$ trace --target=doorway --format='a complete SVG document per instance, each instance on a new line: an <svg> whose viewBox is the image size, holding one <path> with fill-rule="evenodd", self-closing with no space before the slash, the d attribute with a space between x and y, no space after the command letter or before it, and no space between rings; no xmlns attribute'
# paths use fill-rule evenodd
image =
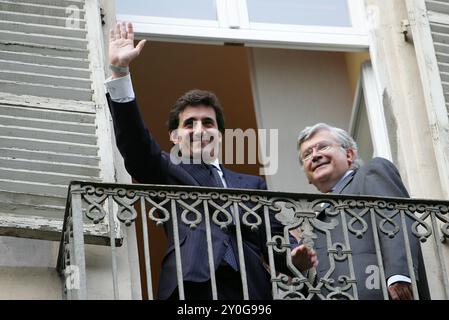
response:
<svg viewBox="0 0 449 320"><path fill-rule="evenodd" d="M133 85L143 118L150 131L165 151L169 151L171 147L166 124L170 108L179 96L191 89L202 89L214 92L221 101L224 110L227 129L278 129L277 152L277 169L274 174L266 177L268 188L274 191L307 192L316 192L308 184L298 162L296 154L296 136L304 127L319 122L324 122L347 129L350 123L352 104L355 89L353 74L359 74L360 63L352 63L354 53L298 50L292 49L254 48L237 45L213 45L150 41L131 67ZM150 244L153 293L157 291L160 268L166 246L166 241L163 229L148 221ZM147 298L142 235L141 224L137 223L137 230L143 298ZM224 164L228 168L238 172L256 175L260 174L260 163L247 164Z"/></svg>

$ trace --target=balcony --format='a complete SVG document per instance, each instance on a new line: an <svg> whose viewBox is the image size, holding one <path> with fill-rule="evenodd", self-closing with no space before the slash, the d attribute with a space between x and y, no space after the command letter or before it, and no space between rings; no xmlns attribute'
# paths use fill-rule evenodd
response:
<svg viewBox="0 0 449 320"><path fill-rule="evenodd" d="M300 194L253 190L220 189L179 186L107 184L75 181L70 185L59 252L57 269L63 277L67 299L88 299L83 221L87 219L97 223L106 221L109 226L110 268L115 299L120 297L117 273L117 252L121 249L123 229L140 223L143 231L143 253L140 258L144 260L147 292L148 299L154 299L152 279L151 259L148 221L158 226L170 226L174 232L173 238L176 263L179 298L184 299L182 265L179 230L182 223L195 232L205 232L211 281L212 297L217 298L211 229L218 227L225 230L235 227L244 299L248 298L247 274L252 271L245 268L242 239L249 232L259 230L266 233L268 258L265 263L271 279L273 299L359 299L361 286L379 289L381 299L388 299L386 262L383 248L391 241L400 241L402 247L397 254L405 256L415 299L419 298L417 275L411 247L416 244L415 248L421 247L427 273L427 282L432 291L430 297L434 299L449 299L449 282L448 278L449 262L449 201L442 201L325 194ZM302 273L292 263L290 256L292 236L309 247L325 253L325 257L316 270ZM355 243L364 240L375 244L374 264L365 267L366 279L357 278L357 267L354 263ZM277 256L284 256L288 274L280 273L275 262ZM272 234L270 226L275 219L283 225L283 234ZM337 237L335 232L339 227L341 236ZM137 219L139 215L146 215L145 219Z"/></svg>

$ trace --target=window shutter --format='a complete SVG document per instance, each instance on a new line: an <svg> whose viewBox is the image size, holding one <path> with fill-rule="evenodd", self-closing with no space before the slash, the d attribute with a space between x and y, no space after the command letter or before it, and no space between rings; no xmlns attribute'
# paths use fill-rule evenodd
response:
<svg viewBox="0 0 449 320"><path fill-rule="evenodd" d="M95 31L88 28L87 9L84 0L30 0L8 1L0 0L0 235L4 235L53 240L60 240L68 186L70 180L109 181L112 175L104 168L110 168L112 160L101 156L101 144L110 138L98 136L108 134L104 129L106 121L104 99L92 99L105 93L94 91L103 85L94 84L93 79L100 81L101 77L94 76L92 52L92 39L96 38L96 47L102 40L100 14L92 13L98 20L89 22L99 26ZM105 221L97 225L85 220L86 233L92 236L85 239L92 243L103 243L108 235L108 227ZM98 7L90 6L95 11Z"/></svg>
<svg viewBox="0 0 449 320"><path fill-rule="evenodd" d="M413 0L406 0L407 9L409 14L410 25L412 30L413 38L423 89L427 113L429 120L436 158L440 175L440 181L446 194L449 195L449 121L448 117L449 105L449 1Z"/></svg>

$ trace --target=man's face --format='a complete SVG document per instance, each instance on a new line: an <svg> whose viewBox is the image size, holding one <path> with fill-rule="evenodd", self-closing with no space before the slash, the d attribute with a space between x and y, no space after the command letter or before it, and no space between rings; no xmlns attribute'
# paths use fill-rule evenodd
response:
<svg viewBox="0 0 449 320"><path fill-rule="evenodd" d="M307 140L302 143L300 147L301 153L303 157L303 165L304 171L310 183L314 185L320 192L329 192L331 189L340 179L350 167L354 160L355 156L353 149L344 150L332 133L326 130L321 130L316 133ZM309 158L304 159L308 154Z"/></svg>
<svg viewBox="0 0 449 320"><path fill-rule="evenodd" d="M196 106L187 106L179 115L179 124L176 132L170 132L170 138L174 144L178 144L184 158L185 157L193 157L196 159L202 159L206 162L218 156L218 148L221 141L221 135L218 129L215 110L211 107L202 105Z"/></svg>

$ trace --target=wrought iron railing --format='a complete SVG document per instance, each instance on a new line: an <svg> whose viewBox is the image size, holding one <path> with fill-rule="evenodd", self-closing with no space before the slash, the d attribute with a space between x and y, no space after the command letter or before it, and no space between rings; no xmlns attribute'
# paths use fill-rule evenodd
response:
<svg viewBox="0 0 449 320"><path fill-rule="evenodd" d="M139 220L142 224L148 297L153 298L151 259L147 220L158 225L170 224L175 249L179 297L184 298L182 264L179 231L181 224L188 225L193 232L206 232L208 261L211 275L212 297L217 297L211 236L212 225L225 229L234 224L238 247L238 253L244 298L248 298L247 273L243 253L244 229L258 230L267 234L267 252L266 267L271 277L272 296L276 299L361 299L365 289L379 289L380 298L388 299L386 264L387 254L383 252L389 241L396 241L396 254L405 256L407 274L411 280L414 297L419 298L416 249L421 244L427 270L428 283L432 285L432 298L449 299L449 284L448 275L449 201L443 201L322 194L301 194L251 190L223 189L181 186L143 185L128 185L82 182L72 182L70 186L57 267L63 276L68 299L87 299L89 295L86 288L86 268L83 233L83 221L86 217L96 223L108 219L110 232L111 266L114 297L119 299L116 254L120 237L118 224L125 228L135 223L139 213L147 217ZM321 253L321 260L317 269L302 273L293 265L289 255L293 244L291 235L295 236L299 241ZM363 265L366 277L360 280L357 263L357 241L369 241L375 249L373 265ZM287 272L281 273L276 269L275 256L284 254ZM282 234L272 234L273 218L284 226ZM198 228L203 223L205 228Z"/></svg>

